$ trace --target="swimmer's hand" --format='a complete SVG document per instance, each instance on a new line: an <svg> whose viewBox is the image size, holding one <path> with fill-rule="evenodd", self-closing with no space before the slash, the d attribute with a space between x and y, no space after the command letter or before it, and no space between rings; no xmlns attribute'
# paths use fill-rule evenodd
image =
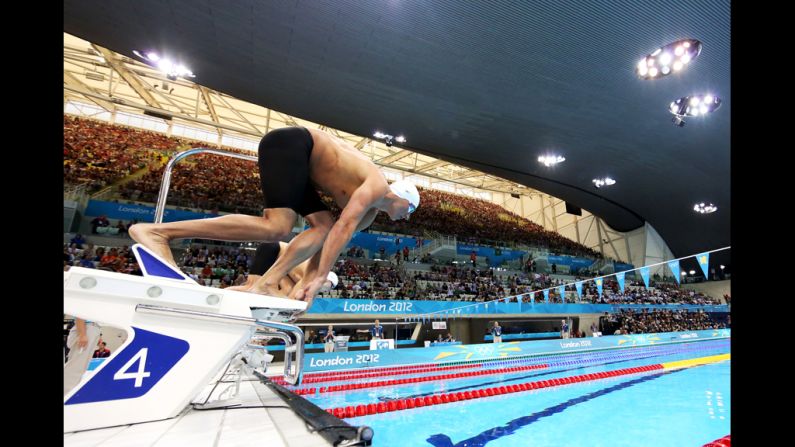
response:
<svg viewBox="0 0 795 447"><path fill-rule="evenodd" d="M296 299L301 300L307 302L307 307L305 312L309 310L316 295L324 286L327 282L327 278L325 274L314 278L303 287L296 295Z"/></svg>

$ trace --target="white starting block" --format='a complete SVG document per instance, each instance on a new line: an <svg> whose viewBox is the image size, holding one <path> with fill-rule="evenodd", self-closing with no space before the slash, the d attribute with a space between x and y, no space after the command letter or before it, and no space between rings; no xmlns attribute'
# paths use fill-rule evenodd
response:
<svg viewBox="0 0 795 447"><path fill-rule="evenodd" d="M68 432L166 419L176 416L241 349L255 332L266 337L280 338L285 341L285 380L292 384L299 384L302 376L304 336L300 328L287 323L306 308L306 302L201 286L151 252L136 243L132 248L145 277L74 267L64 273L64 314L126 330L129 336L122 346L64 397L64 432Z"/></svg>

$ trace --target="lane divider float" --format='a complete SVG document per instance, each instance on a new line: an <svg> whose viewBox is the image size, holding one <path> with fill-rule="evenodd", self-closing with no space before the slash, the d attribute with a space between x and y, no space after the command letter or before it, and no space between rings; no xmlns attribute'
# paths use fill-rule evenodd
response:
<svg viewBox="0 0 795 447"><path fill-rule="evenodd" d="M421 407L438 405L467 400L476 399L506 394L565 385L575 383L599 380L606 378L656 371L678 369L730 360L730 354L724 354L681 361L663 363L588 374L495 387L462 392L444 393L421 397L394 400L372 404L332 408L325 409L330 413L339 418L349 418L381 413L404 410Z"/></svg>

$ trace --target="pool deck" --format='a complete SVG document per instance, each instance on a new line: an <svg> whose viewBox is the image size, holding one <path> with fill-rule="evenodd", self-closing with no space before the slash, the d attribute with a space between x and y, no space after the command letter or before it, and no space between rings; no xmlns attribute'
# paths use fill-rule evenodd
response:
<svg viewBox="0 0 795 447"><path fill-rule="evenodd" d="M330 445L323 437L311 431L305 422L293 412L281 398L254 376L245 376L240 386L240 393L234 401L240 407L250 406L255 408L231 408L208 410L196 410L189 405L179 416L166 420L63 434L65 447L91 446L112 447L168 446L173 447L230 447L260 445L272 447L313 447ZM200 403L205 402L214 385L210 383L193 402ZM269 366L268 376L280 374L283 370L283 363ZM213 401L224 388L225 384L221 384L213 393Z"/></svg>

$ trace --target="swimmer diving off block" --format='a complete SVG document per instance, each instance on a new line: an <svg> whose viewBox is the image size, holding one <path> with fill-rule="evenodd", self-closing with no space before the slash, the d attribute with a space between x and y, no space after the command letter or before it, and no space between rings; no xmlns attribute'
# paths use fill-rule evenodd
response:
<svg viewBox="0 0 795 447"><path fill-rule="evenodd" d="M348 143L323 131L298 127L288 127L271 131L263 137L259 145L258 161L265 208L262 217L234 214L214 218L155 224L135 224L129 230L130 237L176 266L168 244L172 239L199 238L240 242L250 241L277 242L288 237L299 213L311 226L292 239L283 252L263 276L245 287L246 291L273 296L286 296L307 302L307 309L326 281L335 261L354 233L370 226L379 210L386 212L392 220L406 219L419 206L420 194L412 183L402 180L389 184L377 166ZM287 291L279 288L279 283L303 261L307 261L300 284ZM321 201L315 187L330 195L342 210L339 220L335 222L331 213Z"/></svg>

